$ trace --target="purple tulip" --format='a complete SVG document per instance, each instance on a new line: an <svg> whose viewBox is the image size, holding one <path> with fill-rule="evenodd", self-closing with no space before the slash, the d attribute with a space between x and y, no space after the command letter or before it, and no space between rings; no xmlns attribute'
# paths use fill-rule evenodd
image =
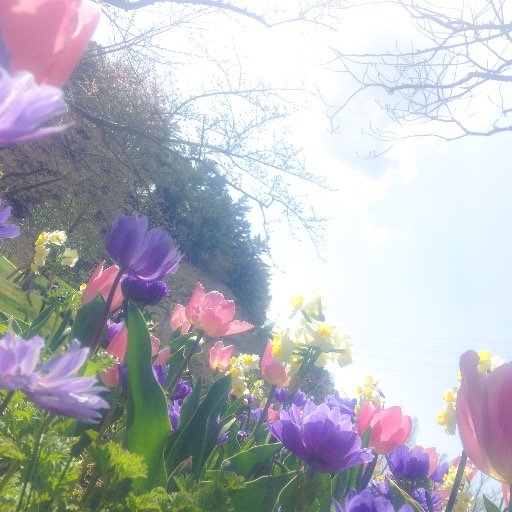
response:
<svg viewBox="0 0 512 512"><path fill-rule="evenodd" d="M187 396L192 392L193 388L185 381L181 379L180 379L177 384L175 389L174 392L170 398L171 398L171 400L181 401L182 402L186 396Z"/></svg>
<svg viewBox="0 0 512 512"><path fill-rule="evenodd" d="M296 392L293 397L293 402L296 406L301 407L306 404L307 399L307 395L299 388Z"/></svg>
<svg viewBox="0 0 512 512"><path fill-rule="evenodd" d="M281 403L286 403L288 399L289 393L287 388L276 388L274 392L274 398Z"/></svg>
<svg viewBox="0 0 512 512"><path fill-rule="evenodd" d="M181 405L180 401L176 400L172 402L172 404L168 406L168 413L171 425L173 431L177 430L179 424L180 416Z"/></svg>
<svg viewBox="0 0 512 512"><path fill-rule="evenodd" d="M169 291L167 284L163 281L156 281L146 282L132 276L126 276L121 283L121 287L123 295L126 298L145 305L155 305L166 296Z"/></svg>
<svg viewBox="0 0 512 512"><path fill-rule="evenodd" d="M86 361L89 348L81 348L78 341L73 341L66 352L55 357L42 366L38 368L41 350L44 345L43 338L37 337L27 341L16 337L9 332L0 342L0 388L11 390L20 390L37 406L57 414L73 417L85 423L94 423L102 417L98 410L109 408L109 404L98 395L107 389L96 385L98 380L94 377L82 377L76 375L78 371Z"/></svg>
<svg viewBox="0 0 512 512"><path fill-rule="evenodd" d="M308 400L302 412L297 406L292 404L289 410L281 409L280 418L269 425L269 430L290 451L320 472L331 472L340 471L373 460L373 456L368 449L361 449L361 440L358 434L354 431L350 416L341 414L338 408L331 409L325 404L315 405L313 401Z"/></svg>
<svg viewBox="0 0 512 512"><path fill-rule="evenodd" d="M107 251L125 273L135 276L144 281L157 281L176 271L182 256L168 233L162 228L148 229L148 219L144 216L133 214L118 216L114 221L108 235L106 243Z"/></svg>
<svg viewBox="0 0 512 512"><path fill-rule="evenodd" d="M399 445L393 450L387 458L389 468L395 477L416 480L427 479L429 475L429 469L430 465L428 453L419 448L410 448L405 445Z"/></svg>
<svg viewBox="0 0 512 512"><path fill-rule="evenodd" d="M4 68L0 67L0 146L7 146L50 135L63 131L69 125L63 125L40 128L41 124L66 111L67 107L61 89L48 85L38 85L35 81L33 75L27 72L22 72L11 75Z"/></svg>
<svg viewBox="0 0 512 512"><path fill-rule="evenodd" d="M20 232L20 228L16 225L7 223L7 219L10 217L12 209L10 206L0 209L0 239L5 238L14 238L18 236Z"/></svg>

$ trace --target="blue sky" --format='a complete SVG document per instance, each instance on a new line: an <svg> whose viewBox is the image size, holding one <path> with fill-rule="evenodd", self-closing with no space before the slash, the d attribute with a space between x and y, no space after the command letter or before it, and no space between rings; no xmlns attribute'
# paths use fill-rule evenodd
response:
<svg viewBox="0 0 512 512"><path fill-rule="evenodd" d="M294 143L304 148L304 157L311 170L326 177L336 191L326 192L306 184L295 186L294 191L326 216L325 241L320 248L323 261L308 242L293 240L286 225L273 224L271 243L273 270L271 319L287 315L291 295L322 289L328 301L328 321L346 328L354 340L355 364L335 372L336 384L350 394L368 372L378 377L389 405L402 405L405 412L418 419L418 443L436 447L454 457L460 449L457 439L447 436L435 422L443 391L455 384L460 354L467 349L488 349L510 361L512 324L512 208L510 197L512 178L509 167L509 139L507 135L443 142L438 139L410 139L400 142L379 159L360 159L374 148L383 149L375 140L364 134L370 124L386 130L390 123L374 103L376 96L358 96L340 119L340 130L332 135L323 102L310 96L303 98L305 107L290 119ZM351 89L344 76L326 68L328 44L349 51L377 51L392 47L397 38L406 44L416 36L402 13L392 12L384 1L379 8L372 4L369 11L345 11L336 32L324 31L314 26L306 33L293 24L270 30L244 19L208 16L180 26L165 36L165 44L177 59L171 75L173 86L193 92L207 90L219 71L228 75L230 62L242 62L242 72L280 87L303 85L319 92L327 103L341 102ZM202 55L202 49L224 61L222 65L204 60L192 61L188 51ZM481 116L486 117L486 98L481 103ZM157 20L154 10L147 10L148 19ZM255 230L259 220L255 212Z"/></svg>

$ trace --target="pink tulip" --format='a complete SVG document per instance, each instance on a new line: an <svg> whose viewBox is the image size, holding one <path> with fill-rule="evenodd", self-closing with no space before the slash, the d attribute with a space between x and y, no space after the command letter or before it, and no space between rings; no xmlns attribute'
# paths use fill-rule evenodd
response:
<svg viewBox="0 0 512 512"><path fill-rule="evenodd" d="M127 348L128 338L128 329L124 325L113 338L107 347L106 351L111 355L117 357L119 365L120 364L124 363ZM160 350L160 340L156 337L150 334L151 348L152 346L153 365L165 365L169 359L170 353L170 347L165 347ZM115 387L119 386L119 369L117 364L105 371L100 373L100 378L104 384L110 387Z"/></svg>
<svg viewBox="0 0 512 512"><path fill-rule="evenodd" d="M412 428L412 421L410 417L402 414L401 408L397 406L384 409L374 405L370 402L366 402L361 408L357 416L357 427L361 436L369 428L371 429L370 433L369 444L378 454L388 454L397 446L405 443L410 435Z"/></svg>
<svg viewBox="0 0 512 512"><path fill-rule="evenodd" d="M192 324L187 320L185 313L185 308L182 304L177 304L174 309L171 315L170 324L171 330L174 331L180 329L182 334L184 334L188 332Z"/></svg>
<svg viewBox="0 0 512 512"><path fill-rule="evenodd" d="M460 357L460 366L462 377L461 385L457 395L457 403L456 407L458 428L463 446L469 457L479 470L506 484L512 484L512 363L506 363L494 369L491 373L484 375L478 371L479 358L477 353L473 351L468 351Z"/></svg>
<svg viewBox="0 0 512 512"><path fill-rule="evenodd" d="M216 291L205 293L201 283L197 283L188 304L185 308L185 316L188 322L193 325L198 329L204 331L207 336L212 337L217 337L231 335L241 333L252 329L253 325L247 322L234 320L235 312L235 303L231 300L225 300L223 294Z"/></svg>
<svg viewBox="0 0 512 512"><path fill-rule="evenodd" d="M279 387L287 387L290 381L290 377L287 374L284 366L272 357L272 340L268 340L263 356L260 363L260 369L262 376L267 383Z"/></svg>
<svg viewBox="0 0 512 512"><path fill-rule="evenodd" d="M60 86L65 82L76 66L94 32L99 20L100 8L88 0L0 0L0 30L5 48L11 59L10 72L29 71L33 73L37 82Z"/></svg>
<svg viewBox="0 0 512 512"><path fill-rule="evenodd" d="M211 370L216 370L220 372L225 372L229 369L230 361L234 348L233 344L225 347L222 341L217 341L209 351L209 362Z"/></svg>
<svg viewBox="0 0 512 512"><path fill-rule="evenodd" d="M92 272L83 294L82 304L85 304L95 299L98 294L101 294L106 301L110 292L113 282L119 271L119 266L113 265L105 269L103 267L105 262L103 260ZM111 311L117 309L122 305L123 297L120 286L118 286L114 295L111 307Z"/></svg>

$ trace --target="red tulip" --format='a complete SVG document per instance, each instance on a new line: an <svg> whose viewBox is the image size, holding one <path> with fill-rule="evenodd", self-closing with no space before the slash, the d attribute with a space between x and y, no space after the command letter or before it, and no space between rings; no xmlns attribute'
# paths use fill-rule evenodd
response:
<svg viewBox="0 0 512 512"><path fill-rule="evenodd" d="M272 340L269 340L267 344L262 358L260 364L260 369L262 376L267 383L280 387L287 387L290 381L290 377L286 372L284 366L272 357Z"/></svg>
<svg viewBox="0 0 512 512"><path fill-rule="evenodd" d="M105 262L103 260L92 272L86 287L83 293L83 297L82 304L85 304L95 299L95 298L100 293L106 301L113 283L119 271L119 267L113 265L105 269L103 267ZM115 310L121 306L123 299L122 291L119 285L115 291L110 310Z"/></svg>
<svg viewBox="0 0 512 512"><path fill-rule="evenodd" d="M222 341L217 341L209 351L209 362L211 370L217 370L221 372L226 372L230 366L230 362L234 347L233 345L225 346Z"/></svg>
<svg viewBox="0 0 512 512"><path fill-rule="evenodd" d="M252 329L253 325L247 322L234 320L235 312L235 303L231 300L225 300L223 294L216 291L205 293L201 283L197 283L189 302L185 308L185 316L187 321L198 329L204 331L207 336L216 337L231 335L241 333Z"/></svg>
<svg viewBox="0 0 512 512"><path fill-rule="evenodd" d="M471 460L480 470L494 478L508 484L512 484L512 363L506 363L496 368L488 374L484 375L478 371L479 358L477 353L469 350L460 357L460 366L462 377L461 385L457 397L457 423L463 447Z"/></svg>
<svg viewBox="0 0 512 512"><path fill-rule="evenodd" d="M11 59L10 64L10 72L29 71L34 75L37 82L60 86L65 82L74 69L92 36L99 20L100 8L88 0L0 0L0 31L4 46Z"/></svg>
<svg viewBox="0 0 512 512"><path fill-rule="evenodd" d="M357 424L358 432L362 435L369 428L371 428L369 442L369 446L373 448L376 453L384 454L388 454L397 446L406 442L412 430L412 421L410 417L402 414L401 408L397 406L381 409L380 406L375 406L370 402L366 402L361 408L357 416Z"/></svg>

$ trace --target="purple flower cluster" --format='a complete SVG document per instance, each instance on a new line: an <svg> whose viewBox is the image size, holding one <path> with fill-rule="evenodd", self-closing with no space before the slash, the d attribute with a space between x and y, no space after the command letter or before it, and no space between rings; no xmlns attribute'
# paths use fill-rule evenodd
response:
<svg viewBox="0 0 512 512"><path fill-rule="evenodd" d="M280 418L269 425L270 432L289 450L319 472L331 472L340 471L373 460L373 455L366 449L361 448L361 440L359 436L354 430L350 416L341 414L338 408L331 409L325 404L316 405L309 399L302 410L293 403L288 410L281 409Z"/></svg>
<svg viewBox="0 0 512 512"><path fill-rule="evenodd" d="M410 448L405 445L399 445L393 450L387 458L389 469L395 477L413 480L422 480L427 479L429 475L430 463L428 454L420 448Z"/></svg>
<svg viewBox="0 0 512 512"><path fill-rule="evenodd" d="M45 341L40 337L35 337L27 341L8 333L0 342L0 388L12 391L18 390L24 392L28 399L38 406L51 412L75 418L85 423L95 423L101 416L97 409L106 409L110 405L98 395L107 390L97 385L97 379L93 377L81 377L76 374L86 361L89 349L81 347L77 341L72 342L67 352L53 358L42 366L40 364L40 353Z"/></svg>

